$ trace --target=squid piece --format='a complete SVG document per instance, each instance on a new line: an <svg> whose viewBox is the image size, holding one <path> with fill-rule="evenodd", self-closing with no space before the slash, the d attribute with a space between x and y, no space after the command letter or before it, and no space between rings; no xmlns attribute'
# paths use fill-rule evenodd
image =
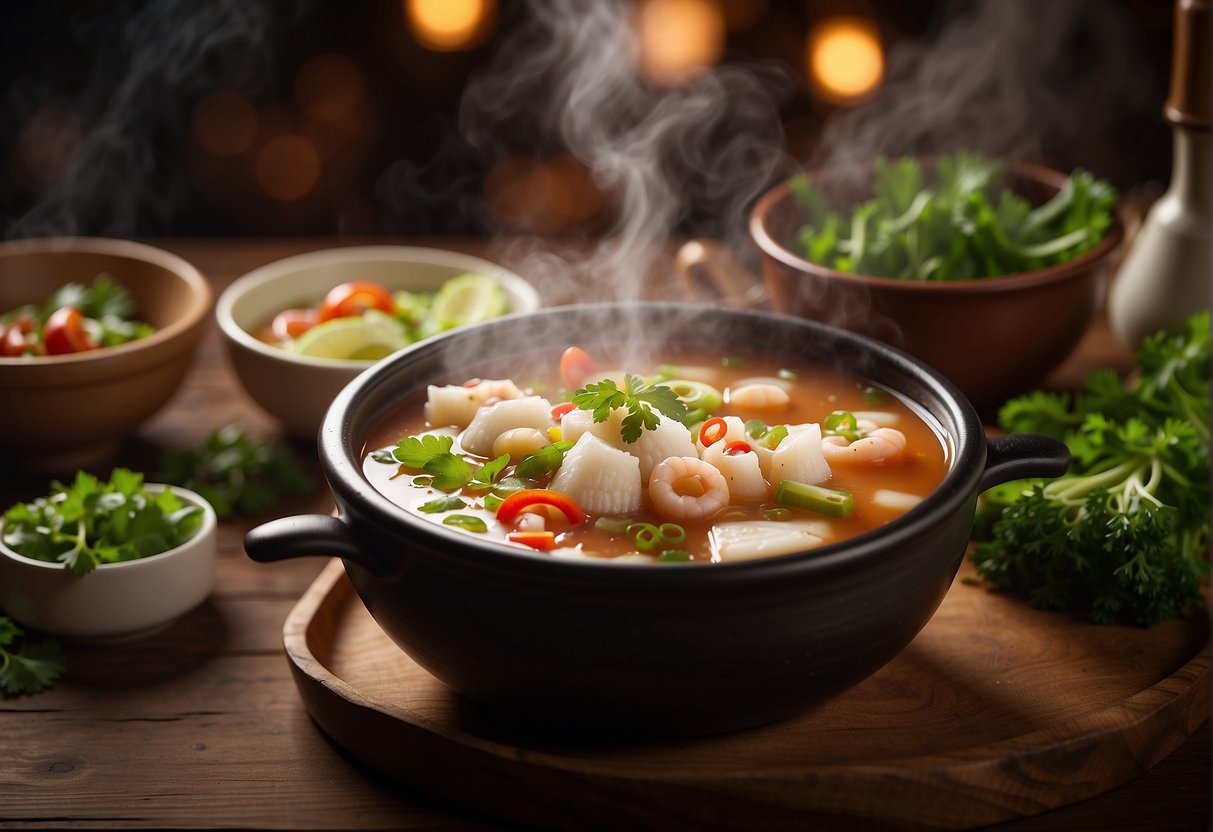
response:
<svg viewBox="0 0 1213 832"><path fill-rule="evenodd" d="M425 419L431 426L438 427L449 426L466 427L472 420L481 406L490 399L520 399L526 394L511 380L501 380L484 380L472 386L456 385L435 386L430 384L427 388L427 402L425 406Z"/></svg>
<svg viewBox="0 0 1213 832"><path fill-rule="evenodd" d="M563 461L549 485L551 489L568 495L587 511L598 514L627 514L640 509L642 497L642 483L638 459L630 454L612 447L592 433L587 432L577 439L575 444L564 456Z"/></svg>
<svg viewBox="0 0 1213 832"><path fill-rule="evenodd" d="M798 552L818 547L830 541L832 534L828 523L816 521L774 521L757 520L722 523L715 524L708 535L715 559L726 562L748 560Z"/></svg>
<svg viewBox="0 0 1213 832"><path fill-rule="evenodd" d="M770 465L769 481L774 485L787 480L813 485L819 484L830 478L832 471L823 452L820 424L811 424L788 435L773 452Z"/></svg>
<svg viewBox="0 0 1213 832"><path fill-rule="evenodd" d="M704 449L701 459L716 468L724 477L728 486L731 503L760 501L767 496L769 488L763 474L759 455L751 446L751 450L743 453L726 453L727 442L719 441Z"/></svg>
<svg viewBox="0 0 1213 832"><path fill-rule="evenodd" d="M551 405L545 398L535 396L513 399L507 399L479 409L460 437L461 446L465 451L486 457L491 455L495 441L507 431L518 428L532 428L543 431L551 426Z"/></svg>

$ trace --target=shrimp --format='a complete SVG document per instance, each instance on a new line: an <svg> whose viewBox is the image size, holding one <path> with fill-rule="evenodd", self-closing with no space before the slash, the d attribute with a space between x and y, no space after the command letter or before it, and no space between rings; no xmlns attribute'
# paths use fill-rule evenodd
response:
<svg viewBox="0 0 1213 832"><path fill-rule="evenodd" d="M786 390L779 386L769 383L749 383L731 390L729 396L729 403L737 407L758 410L772 410L784 408L790 403L790 397Z"/></svg>
<svg viewBox="0 0 1213 832"><path fill-rule="evenodd" d="M649 495L656 510L669 519L677 521L710 517L729 504L729 492L727 480L716 467L696 457L669 457L654 467L649 479Z"/></svg>
<svg viewBox="0 0 1213 832"><path fill-rule="evenodd" d="M897 459L905 449L907 442L905 435L899 430L884 427L871 430L859 439L849 443L845 437L838 435L828 435L822 438L822 451L827 463L869 463L884 462Z"/></svg>

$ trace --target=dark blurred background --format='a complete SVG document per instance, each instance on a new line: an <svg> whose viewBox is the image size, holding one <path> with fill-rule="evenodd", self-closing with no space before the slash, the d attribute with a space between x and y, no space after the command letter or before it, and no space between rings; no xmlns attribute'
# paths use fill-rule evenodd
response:
<svg viewBox="0 0 1213 832"><path fill-rule="evenodd" d="M1167 0L804 0L653 0L622 3L603 0L409 0L335 3L258 0L47 0L6 6L0 44L4 56L0 94L0 217L7 237L68 233L119 236L210 235L457 235L511 232L569 235L610 233L626 213L672 199L657 215L669 233L711 234L740 221L746 200L793 167L879 154L970 149L1035 159L1064 170L1087 166L1129 194L1162 186L1170 173L1170 131L1160 115L1169 72L1172 4Z"/></svg>

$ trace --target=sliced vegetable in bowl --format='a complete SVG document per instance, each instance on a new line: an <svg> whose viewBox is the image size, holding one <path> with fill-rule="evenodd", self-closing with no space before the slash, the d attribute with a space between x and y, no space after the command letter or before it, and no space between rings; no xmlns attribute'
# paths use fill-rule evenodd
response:
<svg viewBox="0 0 1213 832"><path fill-rule="evenodd" d="M120 344L146 337L155 331L152 326L138 319L134 302L126 289L103 273L90 284L69 283L61 287L41 305L28 304L0 314L0 356L10 357L72 354Z"/></svg>

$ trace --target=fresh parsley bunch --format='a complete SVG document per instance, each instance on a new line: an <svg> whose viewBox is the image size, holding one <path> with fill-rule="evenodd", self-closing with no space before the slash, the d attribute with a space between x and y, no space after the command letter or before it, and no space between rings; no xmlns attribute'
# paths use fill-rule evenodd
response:
<svg viewBox="0 0 1213 832"><path fill-rule="evenodd" d="M277 443L254 439L238 426L230 425L211 433L200 445L193 448L167 452L162 458L158 478L194 491L210 502L220 520L229 519L236 514L254 516L266 512L285 495L302 495L310 493L316 485L289 448Z"/></svg>
<svg viewBox="0 0 1213 832"><path fill-rule="evenodd" d="M114 469L108 483L87 472L79 471L70 486L57 481L52 484L51 494L29 503L19 503L4 512L3 543L25 557L63 565L76 575L85 575L98 565L138 559L165 552L189 540L200 528L202 508L185 504L169 490L151 494L144 487L142 474L120 468Z"/></svg>
<svg viewBox="0 0 1213 832"><path fill-rule="evenodd" d="M65 667L61 646L53 640L26 640L24 631L9 618L0 616L0 689L7 695L17 695L38 692L52 685L64 673Z"/></svg>
<svg viewBox="0 0 1213 832"><path fill-rule="evenodd" d="M979 574L996 586L1025 595L1035 606L1047 609L1085 608L1096 622L1120 621L1145 626L1190 612L1203 604L1200 581L1208 572L1209 513L1210 321L1207 312L1192 317L1181 335L1156 334L1145 342L1138 353L1138 373L1124 384L1109 372L1092 373L1079 396L1038 392L1009 401L1000 412L1000 426L1007 432L1036 432L1063 439L1071 449L1074 462L1066 476L1050 481L1018 481L986 491L975 527L980 540L971 557Z"/></svg>
<svg viewBox="0 0 1213 832"><path fill-rule="evenodd" d="M1000 185L1004 166L977 154L959 153L940 158L929 172L912 157L876 161L872 198L843 213L831 207L825 192L803 174L789 183L806 219L797 237L800 250L808 260L840 271L907 280L967 280L1032 271L1065 262L1095 247L1114 223L1115 189L1086 171L1076 171L1053 198L1034 209L1025 198Z"/></svg>

